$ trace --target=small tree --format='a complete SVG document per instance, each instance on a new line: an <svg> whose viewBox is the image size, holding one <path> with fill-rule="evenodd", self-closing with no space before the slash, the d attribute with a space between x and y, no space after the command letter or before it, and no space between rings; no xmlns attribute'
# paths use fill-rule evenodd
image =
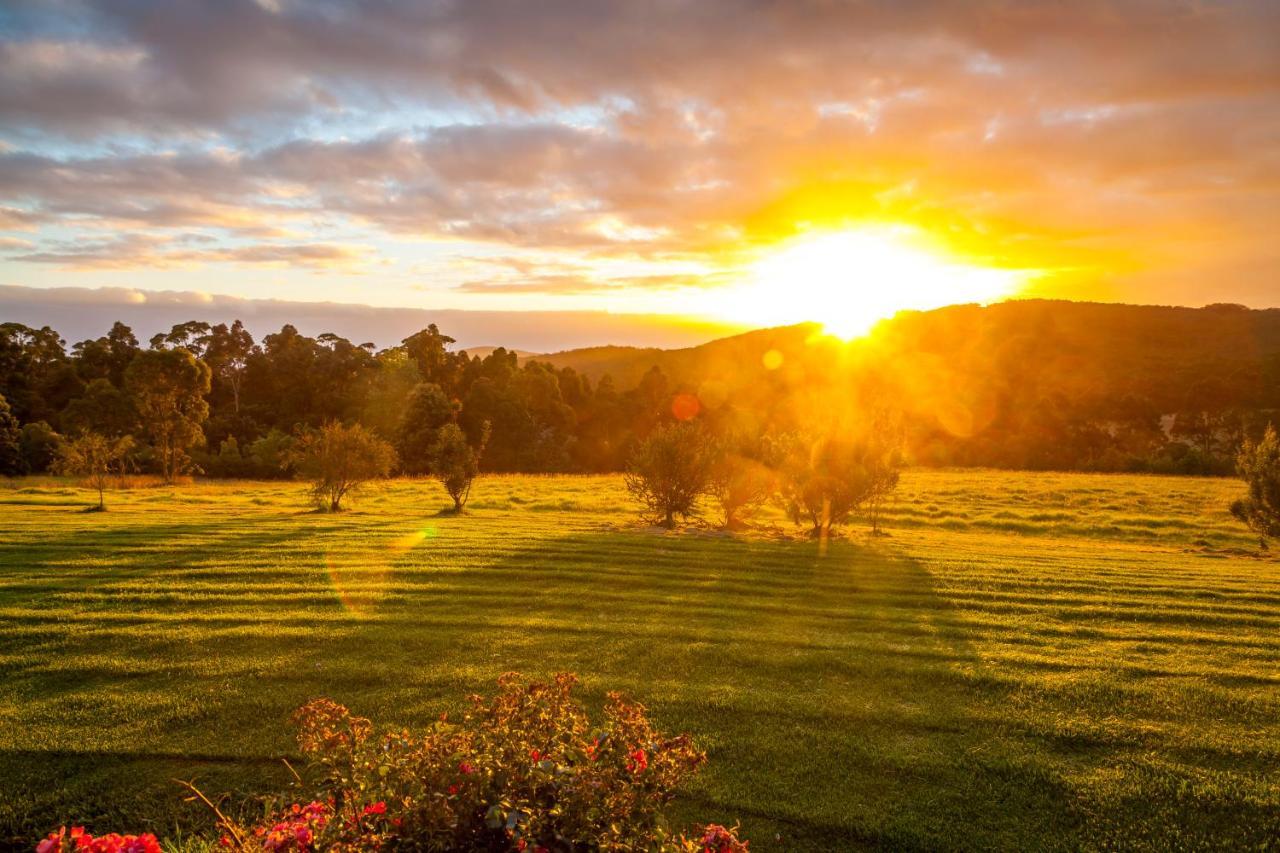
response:
<svg viewBox="0 0 1280 853"><path fill-rule="evenodd" d="M329 422L316 429L305 432L290 450L298 471L312 481L311 493L318 507L333 512L338 512L345 497L359 490L369 481L387 476L396 461L394 450L389 444L357 424L349 427L337 422Z"/></svg>
<svg viewBox="0 0 1280 853"><path fill-rule="evenodd" d="M674 527L676 514L686 518L695 514L697 499L707 491L715 456L712 445L706 434L699 426L687 422L657 428L638 445L630 460L624 478L625 485L630 494L642 503L654 518L669 530Z"/></svg>
<svg viewBox="0 0 1280 853"><path fill-rule="evenodd" d="M884 502L897 487L903 462L903 434L901 422L885 413L873 420L867 439L867 445L864 461L869 479L869 486L866 507L873 533L879 533L879 524Z"/></svg>
<svg viewBox="0 0 1280 853"><path fill-rule="evenodd" d="M707 491L717 502L722 510L724 528L731 530L741 528L750 516L773 497L777 489L777 477L775 472L760 460L743 454L739 446L740 442L729 441L719 444L710 468Z"/></svg>
<svg viewBox="0 0 1280 853"><path fill-rule="evenodd" d="M896 488L900 480L901 454L896 451L889 451L876 455L870 462L870 485L866 505L868 518L871 524L873 533L879 533L879 524L884 503L887 498Z"/></svg>
<svg viewBox="0 0 1280 853"><path fill-rule="evenodd" d="M1237 457L1237 471L1248 487L1247 496L1234 502L1230 508L1232 515L1242 521L1251 529L1259 534L1261 542L1265 546L1267 538L1280 536L1280 441L1273 427L1269 425L1263 437L1258 443L1246 440Z"/></svg>
<svg viewBox="0 0 1280 853"><path fill-rule="evenodd" d="M440 481L454 502L453 512L461 512L467 502L473 481L479 472L479 463L490 433L490 424L486 421L482 426L480 441L474 447L468 440L462 429L455 423L448 423L439 428L436 441L431 447L429 455L431 475Z"/></svg>
<svg viewBox="0 0 1280 853"><path fill-rule="evenodd" d="M788 513L796 524L808 523L815 537L825 536L835 526L844 522L869 495L867 479L862 468L859 451L854 442L844 437L826 436L817 438L795 437L790 441L783 467L782 498Z"/></svg>
<svg viewBox="0 0 1280 853"><path fill-rule="evenodd" d="M105 510L104 493L112 477L123 473L125 463L133 447L133 439L127 436L116 439L111 439L96 433L88 432L63 442L59 449L55 470L64 475L83 477L98 492L99 500L96 508L99 512Z"/></svg>

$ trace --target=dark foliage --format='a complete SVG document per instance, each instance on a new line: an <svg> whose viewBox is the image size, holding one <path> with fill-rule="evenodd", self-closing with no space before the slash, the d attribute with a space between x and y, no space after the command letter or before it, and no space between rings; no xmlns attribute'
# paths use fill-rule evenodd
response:
<svg viewBox="0 0 1280 853"><path fill-rule="evenodd" d="M474 448L487 422L491 432L480 468L485 471L621 471L642 439L659 427L688 417L715 435L796 435L832 411L857 414L869 398L902 412L904 459L917 464L1201 474L1230 474L1241 442L1259 437L1280 406L1280 311L1252 311L1234 306L1187 309L1026 301L902 314L868 339L850 344L816 337L813 325L765 330L673 352L610 346L521 360L501 347L482 357L450 350L453 340L432 326L383 351L330 334L308 337L290 325L256 343L241 324L184 323L153 337L145 351L129 328L117 322L104 336L67 346L53 329L0 323L0 389L20 427L42 421L63 436L90 430L112 437L133 436L145 445L142 462L159 474L173 474L191 458L211 476L259 476L281 473L280 461L254 451L261 440L329 422L358 423L398 448L405 473L431 474L427 459L442 427L455 422ZM180 455L155 430L155 412L139 413L164 370L126 386L126 376L136 360L196 363L191 379L200 400L187 396Z"/></svg>

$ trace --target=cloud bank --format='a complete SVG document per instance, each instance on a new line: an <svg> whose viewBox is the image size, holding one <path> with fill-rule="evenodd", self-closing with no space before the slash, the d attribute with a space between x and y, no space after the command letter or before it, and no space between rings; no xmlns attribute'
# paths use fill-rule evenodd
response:
<svg viewBox="0 0 1280 853"><path fill-rule="evenodd" d="M1047 270L1044 287L1056 295L1195 304L1222 299L1269 306L1280 302L1274 229L1280 207L1280 4L1265 1L1173 2L1145 0L756 3L749 0L578 3L481 0L424 3L263 0L89 3L10 3L0 16L0 256L9 281L37 284L109 271L233 267L237 292L270 294L273 271L314 272L319 297L340 298L345 276L375 276L387 287L463 300L535 293L567 299L620 287L659 294L691 283L690 264L715 275L744 250L812 225L901 220L926 227L982 262ZM444 257L418 258L412 246L488 252L507 272L479 280ZM626 275L600 273L605 262L650 265Z"/></svg>
<svg viewBox="0 0 1280 853"><path fill-rule="evenodd" d="M679 320L664 316L578 311L538 312L385 308L354 304L249 299L196 292L159 292L120 288L30 288L0 285L0 320L38 327L50 325L69 343L102 336L116 319L131 327L141 342L184 321L195 320L217 323L241 319L257 340L289 323L310 337L332 331L357 343L372 342L379 348L392 346L431 323L456 340L455 348L500 347L544 354L574 348L617 344L669 348L693 346L742 331L742 327L707 321Z"/></svg>

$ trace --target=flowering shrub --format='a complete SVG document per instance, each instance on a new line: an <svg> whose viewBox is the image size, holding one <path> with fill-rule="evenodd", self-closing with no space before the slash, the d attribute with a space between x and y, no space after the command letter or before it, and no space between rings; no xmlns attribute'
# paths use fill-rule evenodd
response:
<svg viewBox="0 0 1280 853"><path fill-rule="evenodd" d="M494 698L471 697L471 708L455 722L444 715L424 730L376 730L371 722L324 698L311 701L294 714L300 748L310 761L307 773L317 796L305 804L295 803L253 827L244 827L226 816L191 783L182 783L215 812L222 832L220 846L235 851L346 851L407 850L442 851L523 851L643 850L670 853L747 853L747 844L723 826L709 825L692 837L670 831L662 814L679 786L707 760L686 735L670 737L653 730L643 706L610 693L598 724L571 695L578 679L565 673L548 683L524 683L516 674L506 674ZM36 853L160 853L154 835L92 837L77 827L52 834L38 845Z"/></svg>
<svg viewBox="0 0 1280 853"><path fill-rule="evenodd" d="M35 849L38 853L160 853L161 848L154 835L148 834L122 836L116 833L95 837L85 832L82 827L72 827L70 833L65 826L40 842Z"/></svg>
<svg viewBox="0 0 1280 853"><path fill-rule="evenodd" d="M316 699L295 712L299 746L309 759L319 796L307 806L297 805L261 826L247 830L224 820L224 846L246 850L368 850L381 849L546 851L572 849L634 849L708 853L738 853L747 849L731 830L711 825L694 839L670 832L662 814L678 786L706 761L687 735L668 737L653 729L642 706L610 693L598 725L571 696L578 679L565 673L548 683L525 683L512 673L499 679L499 691L493 699L471 696L471 708L456 722L444 716L426 729L376 732L371 722L326 699Z"/></svg>
<svg viewBox="0 0 1280 853"><path fill-rule="evenodd" d="M735 830L712 824L705 827L701 836L695 839L684 838L684 850L690 853L748 853L748 843L737 838Z"/></svg>

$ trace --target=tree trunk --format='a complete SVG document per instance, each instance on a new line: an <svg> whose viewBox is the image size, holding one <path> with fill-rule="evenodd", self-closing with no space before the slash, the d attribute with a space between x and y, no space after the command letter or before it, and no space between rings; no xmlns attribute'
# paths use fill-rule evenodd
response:
<svg viewBox="0 0 1280 853"><path fill-rule="evenodd" d="M672 510L668 509L666 512L663 526L668 529L674 529L674 515Z"/></svg>

